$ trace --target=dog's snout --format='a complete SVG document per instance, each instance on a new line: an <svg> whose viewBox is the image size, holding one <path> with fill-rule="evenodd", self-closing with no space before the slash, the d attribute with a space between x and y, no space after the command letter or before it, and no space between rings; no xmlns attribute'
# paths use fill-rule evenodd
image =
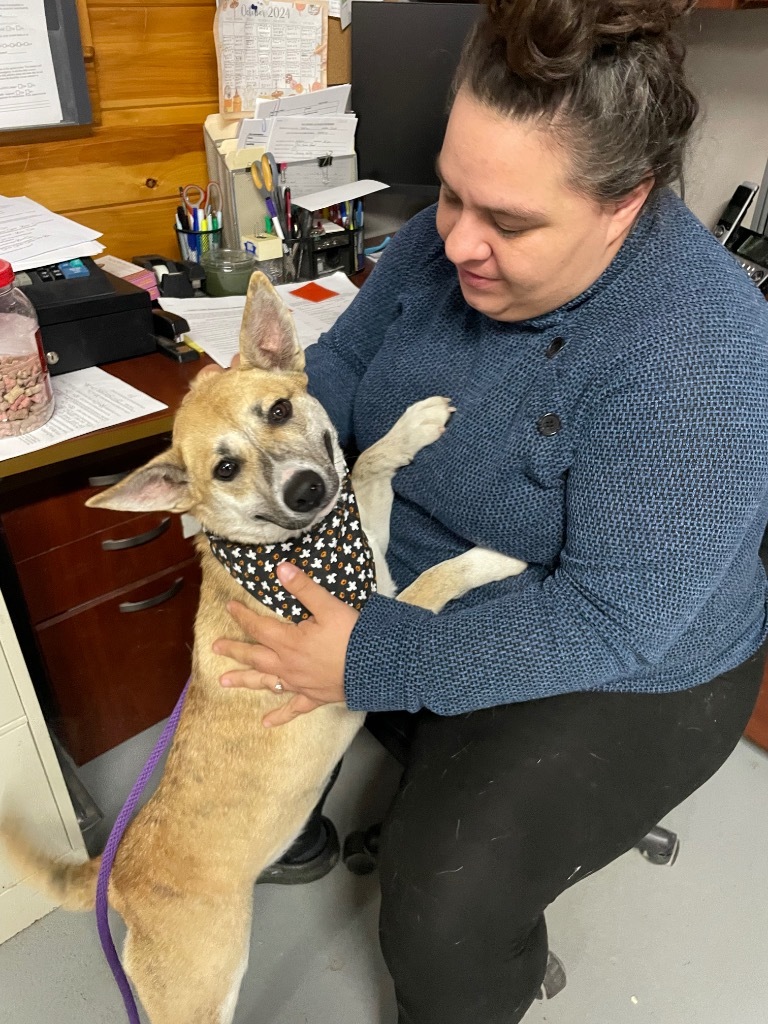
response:
<svg viewBox="0 0 768 1024"><path fill-rule="evenodd" d="M315 472L311 470L302 470L293 475L285 487L283 496L285 503L292 511L300 513L308 513L318 508L325 501L326 489L323 479Z"/></svg>

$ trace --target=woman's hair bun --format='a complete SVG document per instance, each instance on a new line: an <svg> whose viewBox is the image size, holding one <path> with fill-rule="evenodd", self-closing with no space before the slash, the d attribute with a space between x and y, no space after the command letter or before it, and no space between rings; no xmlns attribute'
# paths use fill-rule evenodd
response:
<svg viewBox="0 0 768 1024"><path fill-rule="evenodd" d="M519 78L553 82L575 76L601 49L608 52L638 41L667 35L681 16L694 6L695 0L486 0L488 15L479 29L488 45L505 47L508 69Z"/></svg>

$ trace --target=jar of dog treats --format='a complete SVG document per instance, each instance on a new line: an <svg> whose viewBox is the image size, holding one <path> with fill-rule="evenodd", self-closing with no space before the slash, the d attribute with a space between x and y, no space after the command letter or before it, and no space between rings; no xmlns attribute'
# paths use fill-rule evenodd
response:
<svg viewBox="0 0 768 1024"><path fill-rule="evenodd" d="M3 438L27 433L41 426L50 418L54 406L53 395L36 312L26 295L14 285L15 275L9 262L0 259L0 445Z"/></svg>

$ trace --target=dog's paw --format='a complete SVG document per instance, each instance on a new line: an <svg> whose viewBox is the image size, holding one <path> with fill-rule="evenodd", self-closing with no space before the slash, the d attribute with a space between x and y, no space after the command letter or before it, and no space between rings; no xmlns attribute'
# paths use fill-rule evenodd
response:
<svg viewBox="0 0 768 1024"><path fill-rule="evenodd" d="M444 432L449 419L455 409L452 405L450 399L440 396L432 396L409 406L392 429L393 439L397 442L404 460L409 461L424 447L436 441Z"/></svg>

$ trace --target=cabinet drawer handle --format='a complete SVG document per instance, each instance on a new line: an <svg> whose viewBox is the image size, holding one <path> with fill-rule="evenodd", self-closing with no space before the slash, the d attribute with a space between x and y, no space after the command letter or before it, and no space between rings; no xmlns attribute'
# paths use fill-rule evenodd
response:
<svg viewBox="0 0 768 1024"><path fill-rule="evenodd" d="M119 606L119 611L125 613L136 612L149 609L162 603L174 597L181 589L184 581L183 577L178 577L168 590L154 597L135 602L122 602Z"/></svg>
<svg viewBox="0 0 768 1024"><path fill-rule="evenodd" d="M140 546L151 541L166 531L170 527L171 517L166 517L155 527L141 534L128 537L127 538L103 540L101 544L102 549L106 551L117 551Z"/></svg>
<svg viewBox="0 0 768 1024"><path fill-rule="evenodd" d="M113 485L117 483L128 475L128 471L111 474L93 476L88 478L88 486L93 487L104 487Z"/></svg>

